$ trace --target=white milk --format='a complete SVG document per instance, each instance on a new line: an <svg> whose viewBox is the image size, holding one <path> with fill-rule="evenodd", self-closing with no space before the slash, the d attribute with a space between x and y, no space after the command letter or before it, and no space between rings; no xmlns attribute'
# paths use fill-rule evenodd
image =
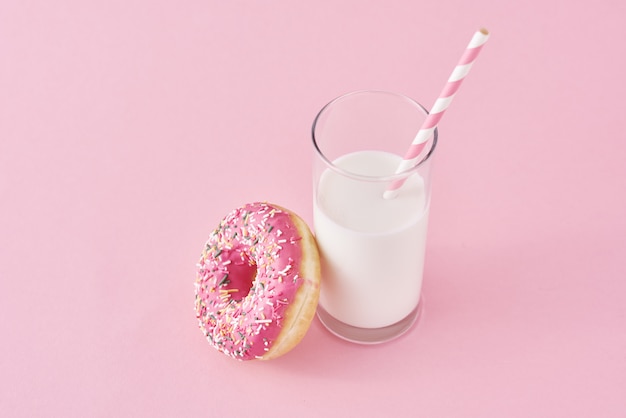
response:
<svg viewBox="0 0 626 418"><path fill-rule="evenodd" d="M428 217L428 203L425 196L423 179L415 174L408 179L395 199L386 200L382 197L388 183L355 181L328 169L321 175L314 205L314 229L322 257L322 285L320 299L320 306L336 319L352 326L364 328L377 328L391 325L407 317L419 302L423 269ZM395 155L379 151L363 151L346 155L332 162L337 166L353 173L371 176L392 175L402 159Z"/></svg>

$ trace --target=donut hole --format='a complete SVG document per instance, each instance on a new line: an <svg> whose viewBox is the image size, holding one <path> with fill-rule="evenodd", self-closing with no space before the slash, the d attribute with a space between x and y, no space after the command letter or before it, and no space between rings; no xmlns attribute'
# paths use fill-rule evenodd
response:
<svg viewBox="0 0 626 418"><path fill-rule="evenodd" d="M257 267L253 260L245 252L236 250L226 251L222 255L222 259L226 259L231 262L225 265L227 272L220 282L220 290L227 290L231 298L239 303L250 291L257 274Z"/></svg>

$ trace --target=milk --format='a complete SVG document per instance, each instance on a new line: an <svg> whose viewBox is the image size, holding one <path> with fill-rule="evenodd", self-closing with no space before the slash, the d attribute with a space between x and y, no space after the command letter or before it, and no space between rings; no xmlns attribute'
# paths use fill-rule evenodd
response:
<svg viewBox="0 0 626 418"><path fill-rule="evenodd" d="M322 285L319 304L326 312L338 320L354 327L367 328L378 328L394 324L408 316L418 305L421 290L429 206L423 179L416 173L408 178L397 197L389 200L382 198L388 182L354 180L331 169L327 169L321 174L314 202L314 228L322 259ZM334 165L352 173L364 176L383 176L393 174L401 160L400 156L380 151L361 151L345 155L333 161Z"/></svg>

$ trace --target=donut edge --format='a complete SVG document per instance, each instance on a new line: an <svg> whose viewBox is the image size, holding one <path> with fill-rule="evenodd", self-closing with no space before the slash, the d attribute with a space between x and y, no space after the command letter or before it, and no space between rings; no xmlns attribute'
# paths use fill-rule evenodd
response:
<svg viewBox="0 0 626 418"><path fill-rule="evenodd" d="M300 276L305 280L297 292L295 299L286 311L283 328L267 353L262 356L260 360L270 360L282 356L297 346L306 334L315 316L320 292L321 272L319 252L315 238L307 224L295 213L279 205L269 204L272 206L288 214L302 239L302 260L299 267Z"/></svg>

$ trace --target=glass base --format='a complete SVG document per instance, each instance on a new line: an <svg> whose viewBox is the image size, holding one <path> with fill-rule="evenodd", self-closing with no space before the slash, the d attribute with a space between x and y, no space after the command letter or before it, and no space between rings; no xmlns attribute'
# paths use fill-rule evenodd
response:
<svg viewBox="0 0 626 418"><path fill-rule="evenodd" d="M399 337L408 331L416 323L421 316L423 302L421 298L416 308L402 320L394 324L380 328L365 328L355 327L342 322L334 318L319 305L317 309L317 315L322 324L333 334L338 337L350 342L362 344L377 344L387 342Z"/></svg>

